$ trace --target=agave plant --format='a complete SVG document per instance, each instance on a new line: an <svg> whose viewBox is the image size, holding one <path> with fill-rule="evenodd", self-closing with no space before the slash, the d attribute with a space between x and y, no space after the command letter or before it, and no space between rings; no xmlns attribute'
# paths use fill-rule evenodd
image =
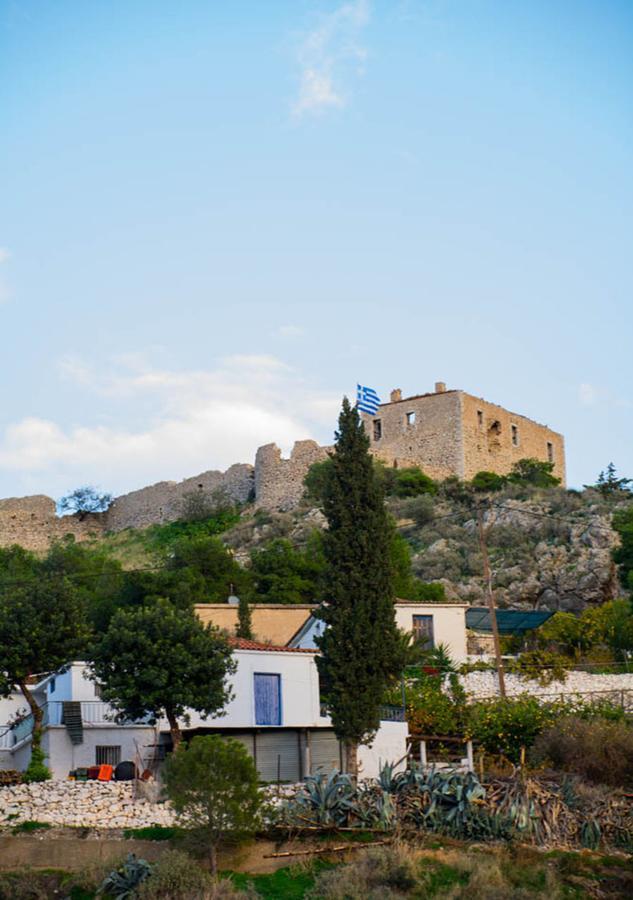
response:
<svg viewBox="0 0 633 900"><path fill-rule="evenodd" d="M136 896L136 889L151 873L151 865L143 859L137 858L135 854L130 853L121 867L106 876L97 893L98 897L106 895L117 900L130 900Z"/></svg>
<svg viewBox="0 0 633 900"><path fill-rule="evenodd" d="M357 791L349 776L334 770L328 775L320 774L307 777L299 792L284 806L284 817L291 821L298 823L302 821L320 825L344 825L357 804Z"/></svg>

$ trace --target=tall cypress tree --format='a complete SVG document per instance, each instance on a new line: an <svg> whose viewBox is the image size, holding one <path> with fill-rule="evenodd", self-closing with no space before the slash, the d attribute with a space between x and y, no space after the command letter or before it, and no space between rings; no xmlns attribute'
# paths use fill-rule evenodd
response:
<svg viewBox="0 0 633 900"><path fill-rule="evenodd" d="M332 459L331 471L324 486L323 509L329 525L323 537L326 566L324 577L324 602L320 614L327 626L318 641L321 654L318 663L335 732L344 745L347 771L356 776L358 745L370 741L379 727L380 721L379 711L386 687L400 676L405 660L405 642L395 623L393 581L389 549L391 534L382 489L376 477L369 450L369 442L356 408L344 397Z"/></svg>

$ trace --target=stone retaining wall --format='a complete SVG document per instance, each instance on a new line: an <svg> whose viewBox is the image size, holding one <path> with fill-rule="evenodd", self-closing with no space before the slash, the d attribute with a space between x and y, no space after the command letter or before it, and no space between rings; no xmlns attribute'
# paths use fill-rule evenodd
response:
<svg viewBox="0 0 633 900"><path fill-rule="evenodd" d="M168 803L153 804L141 798L134 798L134 782L97 782L52 781L48 782L0 787L0 827L14 826L28 820L43 822L56 826L80 826L100 828L135 828L157 825L167 826L174 824L174 815Z"/></svg>
<svg viewBox="0 0 633 900"><path fill-rule="evenodd" d="M543 687L537 681L527 680L513 674L506 674L505 679L507 695L527 694L539 696L548 695L553 698L563 695L580 695L592 692L610 692L633 691L633 673L623 674L593 674L575 671L569 673L565 682L557 681ZM495 672L488 671L470 673L461 677L461 683L469 695L474 699L494 696L498 694L498 680ZM628 699L630 705L633 705L633 693ZM613 698L617 702L618 698L614 692Z"/></svg>

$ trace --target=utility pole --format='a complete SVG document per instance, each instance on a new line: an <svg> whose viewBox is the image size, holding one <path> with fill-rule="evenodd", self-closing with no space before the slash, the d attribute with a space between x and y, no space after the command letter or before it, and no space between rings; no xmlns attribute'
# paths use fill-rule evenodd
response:
<svg viewBox="0 0 633 900"><path fill-rule="evenodd" d="M490 615L499 687L500 696L505 700L506 696L505 680L500 645L495 603L492 585L492 577L486 540L487 530L484 526L484 511L482 503L477 503L477 519L480 549L482 553L484 577L486 585L486 591Z"/></svg>

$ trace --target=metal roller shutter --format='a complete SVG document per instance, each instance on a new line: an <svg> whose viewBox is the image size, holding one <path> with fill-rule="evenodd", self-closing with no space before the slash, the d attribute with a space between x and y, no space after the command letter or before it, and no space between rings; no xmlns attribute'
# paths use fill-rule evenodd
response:
<svg viewBox="0 0 633 900"><path fill-rule="evenodd" d="M288 782L297 782L300 778L300 755L299 732L292 730L285 730L281 731L257 732L255 736L255 759L260 778L264 781L276 782L278 780Z"/></svg>
<svg viewBox="0 0 633 900"><path fill-rule="evenodd" d="M311 763L311 774L315 774L318 772L328 774L334 769L341 770L341 761L340 744L332 730L310 731Z"/></svg>
<svg viewBox="0 0 633 900"><path fill-rule="evenodd" d="M244 745L251 756L254 756L254 747L253 734L250 732L246 732L242 733L238 732L234 733L230 732L226 732L220 736L224 739L230 738L238 741Z"/></svg>

